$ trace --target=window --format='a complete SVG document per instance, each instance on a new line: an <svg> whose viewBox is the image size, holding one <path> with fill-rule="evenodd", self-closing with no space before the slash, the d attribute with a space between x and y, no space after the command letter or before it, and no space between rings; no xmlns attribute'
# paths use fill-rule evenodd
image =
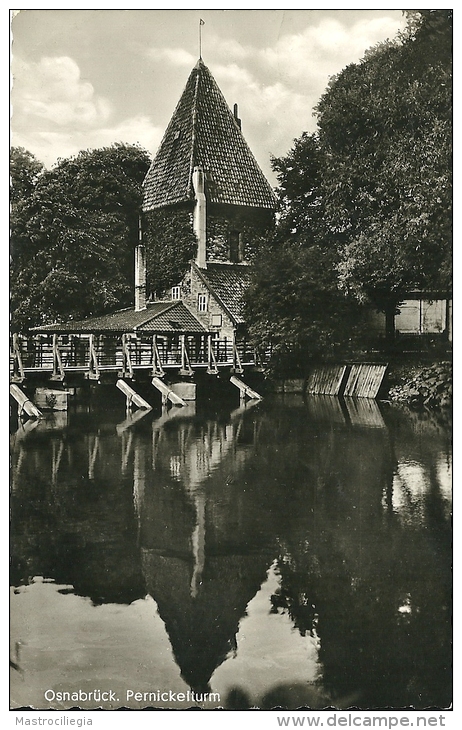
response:
<svg viewBox="0 0 462 730"><path fill-rule="evenodd" d="M207 295L205 294L198 294L198 311L203 313L207 311Z"/></svg>
<svg viewBox="0 0 462 730"><path fill-rule="evenodd" d="M171 292L171 296L172 300L177 300L181 299L181 287L179 286L173 286Z"/></svg>
<svg viewBox="0 0 462 730"><path fill-rule="evenodd" d="M222 325L222 315L220 314L213 314L211 323L213 327L221 327Z"/></svg>

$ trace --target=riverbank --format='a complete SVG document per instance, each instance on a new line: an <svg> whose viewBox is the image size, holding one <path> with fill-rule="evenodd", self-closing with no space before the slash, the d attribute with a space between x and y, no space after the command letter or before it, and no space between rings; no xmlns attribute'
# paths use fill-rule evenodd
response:
<svg viewBox="0 0 462 730"><path fill-rule="evenodd" d="M386 400L414 407L421 407L449 410L452 406L452 361L448 359L429 360L427 355L416 358L415 355L411 358L392 358L387 362L388 367L378 396L380 400ZM276 379L269 378L267 384L267 391L279 393L306 393L308 378L287 377Z"/></svg>
<svg viewBox="0 0 462 730"><path fill-rule="evenodd" d="M428 408L438 408L442 409L451 408L452 404L452 362L448 360L442 360L431 363L426 362L402 363L391 364L387 373L388 393L389 401L404 403L413 406L424 406Z"/></svg>

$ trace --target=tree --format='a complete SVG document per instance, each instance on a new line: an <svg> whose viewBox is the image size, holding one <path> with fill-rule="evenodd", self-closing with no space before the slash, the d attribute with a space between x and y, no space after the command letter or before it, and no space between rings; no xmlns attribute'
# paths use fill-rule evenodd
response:
<svg viewBox="0 0 462 730"><path fill-rule="evenodd" d="M294 238L282 242L276 239L255 261L251 286L246 295L250 336L257 347L263 350L272 349L271 370L275 373L290 373L305 377L313 361L344 356L356 343L356 337L361 330L361 309L357 302L340 291L337 284L336 265L337 255L335 249L317 244L305 245Z"/></svg>
<svg viewBox="0 0 462 730"><path fill-rule="evenodd" d="M117 144L112 147L82 152L75 158L60 161L52 170L41 172L33 181L32 190L28 196L22 196L12 212L11 231L11 296L13 329L20 330L51 321L89 316L131 303L133 299L133 250L138 238L138 220L141 208L142 182L149 166L148 154L136 146Z"/></svg>
<svg viewBox="0 0 462 730"><path fill-rule="evenodd" d="M339 357L354 349L362 332L363 312L357 301L339 288L338 277L339 252L343 240L341 232L333 232L327 224L326 203L323 188L323 169L326 164L325 151L320 147L318 135L303 133L286 156L272 159L272 165L278 179L279 210L277 231L256 258L252 275L252 283L247 296L247 319L250 323L250 335L258 349L272 349L271 369L275 372L305 375L314 360Z"/></svg>
<svg viewBox="0 0 462 730"><path fill-rule="evenodd" d="M408 11L408 28L399 38L370 49L360 63L347 66L331 83L317 106L318 130L315 134L302 133L286 156L271 160L278 177L280 210L277 236L256 261L252 287L248 295L248 317L256 346L273 345L279 367L295 367L301 372L311 358L345 353L355 342L357 333L363 337L363 309L352 302L371 303L386 314L388 335L393 337L395 308L411 288L449 289L451 273L451 129L452 110L451 87L451 11Z"/></svg>
<svg viewBox="0 0 462 730"><path fill-rule="evenodd" d="M180 207L176 209L160 209L147 213L143 219L143 239L146 245L147 277L151 290L155 292L157 296L162 296L164 292L181 281L197 248L197 240L192 227L190 210Z"/></svg>
<svg viewBox="0 0 462 730"><path fill-rule="evenodd" d="M13 207L17 204L27 199L32 193L37 180L44 169L43 164L38 161L32 154L21 147L12 147L10 154L10 202Z"/></svg>
<svg viewBox="0 0 462 730"><path fill-rule="evenodd" d="M333 79L317 107L320 146L326 158L322 182L326 221L333 234L341 234L345 241L339 267L340 285L363 301L369 301L386 314L388 335L392 339L396 306L410 289L449 289L451 284L452 191L451 182L452 154L452 11L443 10L410 12L407 31L396 42L383 44L369 51L361 63L348 66L339 76Z"/></svg>
<svg viewBox="0 0 462 730"><path fill-rule="evenodd" d="M316 242L323 245L333 245L333 235L326 224L325 203L322 185L322 171L327 162L323 151L320 146L317 133L311 134L304 132L301 137L295 140L292 148L286 156L278 158L273 157L271 161L273 169L277 176L279 186L277 191L279 203L278 238L282 241L288 237L312 244Z"/></svg>

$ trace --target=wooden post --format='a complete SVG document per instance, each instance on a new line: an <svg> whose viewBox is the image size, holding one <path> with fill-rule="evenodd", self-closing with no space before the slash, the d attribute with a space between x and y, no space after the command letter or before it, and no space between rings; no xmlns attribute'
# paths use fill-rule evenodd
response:
<svg viewBox="0 0 462 730"><path fill-rule="evenodd" d="M256 348L255 347L254 354L255 369L260 372L264 372L263 362L258 349Z"/></svg>
<svg viewBox="0 0 462 730"><path fill-rule="evenodd" d="M137 393L133 389L133 388L124 381L119 379L116 383L116 387L123 392L126 397L127 411L134 405L141 409L150 410L151 406L148 402Z"/></svg>
<svg viewBox="0 0 462 730"><path fill-rule="evenodd" d="M189 376L193 375L193 371L190 365L189 358L186 347L185 338L185 334L180 335L181 353L181 367L180 372L179 370L180 375L185 375Z"/></svg>
<svg viewBox="0 0 462 730"><path fill-rule="evenodd" d="M208 336L208 363L207 374L218 374L218 371L216 357L213 349L212 340L212 336L210 333Z"/></svg>
<svg viewBox="0 0 462 730"><path fill-rule="evenodd" d="M122 346L123 364L123 368L120 374L121 377L126 377L133 378L133 369L130 356L130 349L128 339L129 335L124 333L122 336Z"/></svg>
<svg viewBox="0 0 462 730"><path fill-rule="evenodd" d="M165 372L162 366L160 355L157 345L157 336L155 333L152 338L152 377L165 377Z"/></svg>
<svg viewBox="0 0 462 730"><path fill-rule="evenodd" d="M18 404L18 418L22 418L21 417L24 412L27 416L34 418L41 418L42 416L41 411L35 406L21 389L17 385L12 383L10 386L10 393L15 400Z"/></svg>
<svg viewBox="0 0 462 730"><path fill-rule="evenodd" d="M12 341L12 367L11 382L21 382L24 380L25 376L22 360L19 341L18 334L13 332Z"/></svg>
<svg viewBox="0 0 462 730"><path fill-rule="evenodd" d="M242 374L244 371L242 367L239 355L237 348L235 336L235 333L233 333L233 372L237 373Z"/></svg>
<svg viewBox="0 0 462 730"><path fill-rule="evenodd" d="M162 404L166 406L168 399L175 405L186 406L186 402L178 395L167 385L163 381L156 377L152 378L152 385L159 390L162 395Z"/></svg>
<svg viewBox="0 0 462 730"><path fill-rule="evenodd" d="M65 376L58 344L58 334L54 333L53 336L53 372L50 380L59 381L63 381Z"/></svg>
<svg viewBox="0 0 462 730"><path fill-rule="evenodd" d="M241 400L245 400L246 397L250 399L256 399L261 400L263 397L235 376L231 376L230 382L238 388L240 392L240 396Z"/></svg>
<svg viewBox="0 0 462 730"><path fill-rule="evenodd" d="M100 376L99 366L97 356L94 340L95 335L92 332L89 339L89 356L88 371L87 378L94 380L98 380Z"/></svg>

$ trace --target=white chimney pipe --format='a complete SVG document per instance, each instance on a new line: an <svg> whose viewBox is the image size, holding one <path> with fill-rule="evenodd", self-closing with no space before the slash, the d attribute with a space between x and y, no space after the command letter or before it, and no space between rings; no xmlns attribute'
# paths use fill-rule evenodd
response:
<svg viewBox="0 0 462 730"><path fill-rule="evenodd" d="M139 223L139 241L135 251L135 311L141 311L146 309L146 264L145 249L142 243L142 238L141 217Z"/></svg>
<svg viewBox="0 0 462 730"><path fill-rule="evenodd" d="M201 167L194 167L192 180L195 193L196 201L193 220L193 229L198 241L198 246L197 250L196 263L198 267L207 269L206 256L206 205L204 173Z"/></svg>

